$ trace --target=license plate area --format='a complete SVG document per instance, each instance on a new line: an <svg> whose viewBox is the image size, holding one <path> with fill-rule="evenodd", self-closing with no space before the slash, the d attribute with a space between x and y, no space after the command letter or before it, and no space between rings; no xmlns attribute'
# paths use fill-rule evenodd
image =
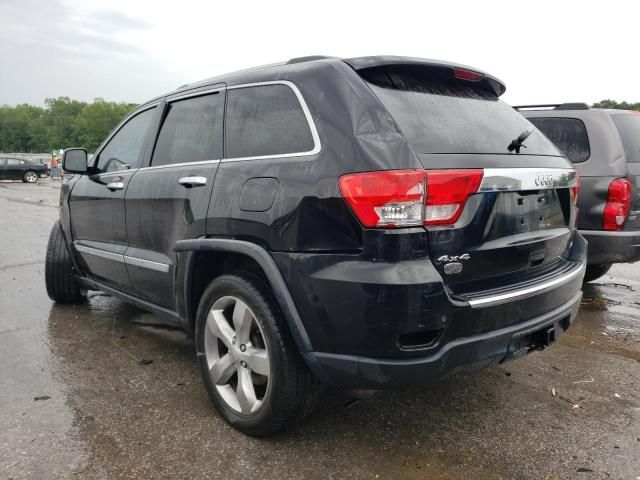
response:
<svg viewBox="0 0 640 480"><path fill-rule="evenodd" d="M496 195L491 224L484 241L513 235L568 226L568 211L563 208L564 194L568 193L561 190L549 189L549 190L514 192L501 192Z"/></svg>

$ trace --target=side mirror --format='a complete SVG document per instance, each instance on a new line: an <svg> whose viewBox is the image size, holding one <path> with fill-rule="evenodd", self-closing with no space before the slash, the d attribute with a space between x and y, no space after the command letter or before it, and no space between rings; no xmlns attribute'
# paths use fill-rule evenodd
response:
<svg viewBox="0 0 640 480"><path fill-rule="evenodd" d="M76 174L86 174L88 171L88 158L87 151L82 148L71 148L65 150L63 154L62 167L64 171Z"/></svg>

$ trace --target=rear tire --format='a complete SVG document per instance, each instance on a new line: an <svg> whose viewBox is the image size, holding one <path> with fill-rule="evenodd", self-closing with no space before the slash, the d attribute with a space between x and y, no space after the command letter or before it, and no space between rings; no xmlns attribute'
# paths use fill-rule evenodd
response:
<svg viewBox="0 0 640 480"><path fill-rule="evenodd" d="M596 264L594 265L587 265L583 283L587 283L595 280L605 275L609 271L613 264Z"/></svg>
<svg viewBox="0 0 640 480"><path fill-rule="evenodd" d="M27 170L23 175L23 181L27 183L35 183L37 182L39 177L38 173L32 170Z"/></svg>
<svg viewBox="0 0 640 480"><path fill-rule="evenodd" d="M80 287L77 281L69 249L61 228L59 220L57 221L52 228L50 235L46 254L45 267L45 280L48 296L54 301L60 303L83 303L86 299L85 293Z"/></svg>
<svg viewBox="0 0 640 480"><path fill-rule="evenodd" d="M224 420L242 433L252 436L265 436L284 430L303 418L312 411L317 395L311 372L306 367L294 343L279 307L268 285L256 275L244 271L217 277L205 291L199 305L196 321L196 347L204 382L211 400ZM256 362L257 356L268 361L261 363Z"/></svg>

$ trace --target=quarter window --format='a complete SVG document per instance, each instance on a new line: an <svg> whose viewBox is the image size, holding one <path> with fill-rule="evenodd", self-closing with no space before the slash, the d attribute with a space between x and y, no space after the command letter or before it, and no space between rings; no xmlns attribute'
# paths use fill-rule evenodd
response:
<svg viewBox="0 0 640 480"><path fill-rule="evenodd" d="M589 140L585 125L581 120L573 118L545 117L528 118L537 128L541 131L574 163L580 163L586 161L590 156L590 149Z"/></svg>
<svg viewBox="0 0 640 480"><path fill-rule="evenodd" d="M271 155L283 155L313 151L314 142L309 125L298 99L293 90L286 85L278 84L232 89L228 90L228 94L225 130L225 158L255 157Z"/></svg>
<svg viewBox="0 0 640 480"><path fill-rule="evenodd" d="M177 101L170 104L158 138L152 161L153 166L165 165L176 163L191 162L220 159L222 155L223 130L222 125L224 98L219 92L198 97Z"/></svg>
<svg viewBox="0 0 640 480"><path fill-rule="evenodd" d="M613 119L621 137L626 157L628 163L640 163L640 114L634 113L636 114L619 114L613 115Z"/></svg>
<svg viewBox="0 0 640 480"><path fill-rule="evenodd" d="M98 171L105 172L138 168L142 160L144 141L155 110L155 106L138 114L126 122L117 132L99 154L98 163Z"/></svg>

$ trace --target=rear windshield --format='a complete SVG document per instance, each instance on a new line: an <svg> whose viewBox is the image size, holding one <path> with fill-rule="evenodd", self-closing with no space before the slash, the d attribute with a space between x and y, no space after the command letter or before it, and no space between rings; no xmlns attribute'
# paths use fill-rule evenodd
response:
<svg viewBox="0 0 640 480"><path fill-rule="evenodd" d="M632 163L640 163L640 114L620 114L611 116L612 117L620 134L624 148L627 162Z"/></svg>
<svg viewBox="0 0 640 480"><path fill-rule="evenodd" d="M443 78L443 74L435 74L430 70L413 67L395 67L391 70L382 66L358 71L388 110L415 151L420 154L429 153L509 154L508 145L524 132L533 131L523 144L527 147L521 149L520 154L562 156L558 149L526 119L512 108L498 99L494 93L474 86L472 82Z"/></svg>
<svg viewBox="0 0 640 480"><path fill-rule="evenodd" d="M574 163L580 163L586 161L590 156L590 148L588 134L584 123L581 119L571 118L549 117L537 117L528 119L543 133Z"/></svg>

